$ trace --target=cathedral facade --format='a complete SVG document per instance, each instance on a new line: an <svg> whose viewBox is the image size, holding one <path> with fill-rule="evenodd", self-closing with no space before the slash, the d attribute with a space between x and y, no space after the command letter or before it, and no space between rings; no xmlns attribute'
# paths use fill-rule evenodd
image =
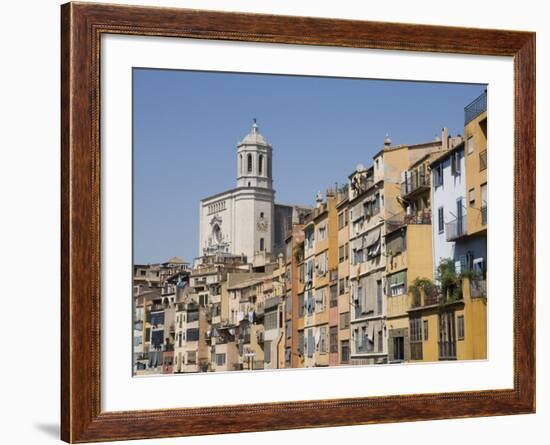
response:
<svg viewBox="0 0 550 445"><path fill-rule="evenodd" d="M255 119L251 129L237 146L237 165L236 188L204 198L200 203L200 223L199 256L219 254L246 255L249 261L260 252L274 254L274 218L275 194L272 177L272 147L260 132Z"/></svg>

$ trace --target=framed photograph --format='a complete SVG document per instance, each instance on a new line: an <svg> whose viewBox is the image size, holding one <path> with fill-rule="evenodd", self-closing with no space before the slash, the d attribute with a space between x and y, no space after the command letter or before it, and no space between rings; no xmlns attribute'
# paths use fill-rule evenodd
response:
<svg viewBox="0 0 550 445"><path fill-rule="evenodd" d="M97 4L66 3L62 11L62 246L62 439L70 443L528 413L535 412L535 33L525 32Z"/></svg>

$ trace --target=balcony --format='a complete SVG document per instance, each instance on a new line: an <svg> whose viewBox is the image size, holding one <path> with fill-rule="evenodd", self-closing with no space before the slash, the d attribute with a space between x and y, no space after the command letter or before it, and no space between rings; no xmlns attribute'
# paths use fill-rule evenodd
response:
<svg viewBox="0 0 550 445"><path fill-rule="evenodd" d="M482 221L482 225L487 225L487 206L485 205L481 207L481 213Z"/></svg>
<svg viewBox="0 0 550 445"><path fill-rule="evenodd" d="M386 220L386 229L387 233L392 232L402 227L407 225L422 224L431 224L431 210L426 210L413 214L408 214L405 212L395 215L391 217Z"/></svg>
<svg viewBox="0 0 550 445"><path fill-rule="evenodd" d="M470 293L471 297L486 297L487 293L486 286L486 280L478 279L474 279L470 281Z"/></svg>
<svg viewBox="0 0 550 445"><path fill-rule="evenodd" d="M464 125L468 124L468 123L487 110L487 93L486 91L478 97L464 108Z"/></svg>
<svg viewBox="0 0 550 445"><path fill-rule="evenodd" d="M446 236L446 241L453 241L458 239L466 235L467 226L467 222L466 215L463 216L445 224Z"/></svg>
<svg viewBox="0 0 550 445"><path fill-rule="evenodd" d="M401 196L405 198L409 197L417 192L422 191L426 191L430 189L430 175L422 172L414 171L409 171L406 180L401 183Z"/></svg>
<svg viewBox="0 0 550 445"><path fill-rule="evenodd" d="M487 168L487 150L483 150L481 153L480 151L479 158L480 172L486 170Z"/></svg>
<svg viewBox="0 0 550 445"><path fill-rule="evenodd" d="M440 297L438 288L434 284L425 286L416 293L414 291L412 294L411 305L411 309L416 309L436 305L440 303Z"/></svg>

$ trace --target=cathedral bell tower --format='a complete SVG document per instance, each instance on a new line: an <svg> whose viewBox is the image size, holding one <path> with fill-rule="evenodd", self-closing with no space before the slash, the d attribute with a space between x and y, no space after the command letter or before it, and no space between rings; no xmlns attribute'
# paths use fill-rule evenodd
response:
<svg viewBox="0 0 550 445"><path fill-rule="evenodd" d="M260 134L256 119L253 119L251 131L247 134L237 146L237 187L255 187L267 189L272 189L272 147L267 141L264 136Z"/></svg>

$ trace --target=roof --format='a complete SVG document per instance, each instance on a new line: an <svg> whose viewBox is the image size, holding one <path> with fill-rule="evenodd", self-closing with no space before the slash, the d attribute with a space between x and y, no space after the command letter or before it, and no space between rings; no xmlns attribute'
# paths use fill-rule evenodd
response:
<svg viewBox="0 0 550 445"><path fill-rule="evenodd" d="M164 264L189 264L180 258L176 256L174 256L165 262Z"/></svg>
<svg viewBox="0 0 550 445"><path fill-rule="evenodd" d="M435 165L444 160L448 157L453 153L459 150L464 148L465 144L464 145L464 141L462 141L454 147L445 151L443 151L440 155L435 157L435 159L431 160L430 165L431 166Z"/></svg>
<svg viewBox="0 0 550 445"><path fill-rule="evenodd" d="M253 119L252 127L249 133L239 142L238 146L245 145L258 145L268 147L272 147L267 141L265 137L259 132L259 128L257 124L256 119Z"/></svg>

